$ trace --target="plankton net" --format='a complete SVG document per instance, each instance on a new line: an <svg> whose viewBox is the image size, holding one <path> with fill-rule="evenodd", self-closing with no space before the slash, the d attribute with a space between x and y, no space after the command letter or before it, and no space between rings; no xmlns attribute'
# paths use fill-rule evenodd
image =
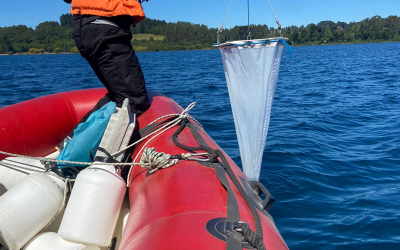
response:
<svg viewBox="0 0 400 250"><path fill-rule="evenodd" d="M283 48L285 45L290 48L283 38L272 38L268 39L244 40L238 41L228 42L216 45L221 51L224 69L235 125L239 146L243 169L246 176L249 180L258 181L260 173L264 150L270 119L271 109L277 81Z"/></svg>

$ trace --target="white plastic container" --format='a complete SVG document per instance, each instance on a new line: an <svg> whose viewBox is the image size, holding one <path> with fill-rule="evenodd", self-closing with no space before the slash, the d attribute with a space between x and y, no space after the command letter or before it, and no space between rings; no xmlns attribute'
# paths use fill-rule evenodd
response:
<svg viewBox="0 0 400 250"><path fill-rule="evenodd" d="M10 250L19 250L54 218L61 207L63 202L64 186L64 182L58 178L42 174L31 174L17 184L2 196L0 198L0 243Z"/></svg>
<svg viewBox="0 0 400 250"><path fill-rule="evenodd" d="M111 243L112 237L117 221L126 190L126 184L122 178L116 174L113 166L96 166L85 170L80 173L77 178L68 203L60 228L58 232L64 239L90 245L107 246Z"/></svg>
<svg viewBox="0 0 400 250"><path fill-rule="evenodd" d="M17 157L9 157L0 162L0 196L1 196L19 182L31 173L34 173L29 169L36 170L45 170L44 166L42 165L40 161L36 160L28 159ZM16 167L12 167L10 164L23 167L26 169L21 169Z"/></svg>
<svg viewBox="0 0 400 250"><path fill-rule="evenodd" d="M23 249L24 250L99 250L99 247L95 246L87 246L83 244L73 242L65 240L59 235L57 233L52 232L48 233L40 234L30 241Z"/></svg>
<svg viewBox="0 0 400 250"><path fill-rule="evenodd" d="M34 159L30 159L19 157L8 157L1 161L0 162L0 196L1 196L19 182L35 170L46 170L42 163L38 160ZM54 159L58 156L59 152L55 152L45 157ZM11 166L12 165L19 166L25 168L23 169Z"/></svg>

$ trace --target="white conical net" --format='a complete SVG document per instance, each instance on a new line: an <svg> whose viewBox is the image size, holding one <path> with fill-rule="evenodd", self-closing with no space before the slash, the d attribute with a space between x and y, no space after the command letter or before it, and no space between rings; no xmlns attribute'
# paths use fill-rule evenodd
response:
<svg viewBox="0 0 400 250"><path fill-rule="evenodd" d="M249 180L259 180L264 148L269 125L272 103L274 96L282 52L284 47L282 43L278 42L271 42L264 40L255 40L251 41L241 41L231 42L219 45L221 51L230 100L234 118L244 173Z"/></svg>

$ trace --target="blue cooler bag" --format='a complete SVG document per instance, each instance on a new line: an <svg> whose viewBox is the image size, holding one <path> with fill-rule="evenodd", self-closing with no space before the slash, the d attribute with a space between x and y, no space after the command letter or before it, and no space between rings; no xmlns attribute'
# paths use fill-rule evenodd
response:
<svg viewBox="0 0 400 250"><path fill-rule="evenodd" d="M80 123L74 131L74 137L66 144L64 148L60 154L57 158L57 160L73 161L84 162L91 162L90 155L89 153L92 148L98 147L100 143L111 116L115 111L117 105L113 102L109 102L100 109L91 114L85 123ZM62 165L66 165L78 167L87 167L87 165L82 165L62 163L58 163L59 168L66 168ZM95 152L92 153L95 155Z"/></svg>

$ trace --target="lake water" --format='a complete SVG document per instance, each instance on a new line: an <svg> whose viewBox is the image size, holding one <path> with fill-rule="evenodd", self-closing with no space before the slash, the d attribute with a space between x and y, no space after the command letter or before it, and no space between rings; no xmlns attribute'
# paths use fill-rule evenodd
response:
<svg viewBox="0 0 400 250"><path fill-rule="evenodd" d="M292 59L284 52L278 83L272 110L272 115L264 157L261 179L276 199L271 211L278 229L291 249L400 249L400 43L294 47ZM166 94L185 107L195 100L199 104L190 112L222 148L240 165L240 158L219 50L205 51L157 52L138 53L147 82L148 89ZM102 86L80 55L0 56L0 107L56 92L98 87Z"/></svg>

